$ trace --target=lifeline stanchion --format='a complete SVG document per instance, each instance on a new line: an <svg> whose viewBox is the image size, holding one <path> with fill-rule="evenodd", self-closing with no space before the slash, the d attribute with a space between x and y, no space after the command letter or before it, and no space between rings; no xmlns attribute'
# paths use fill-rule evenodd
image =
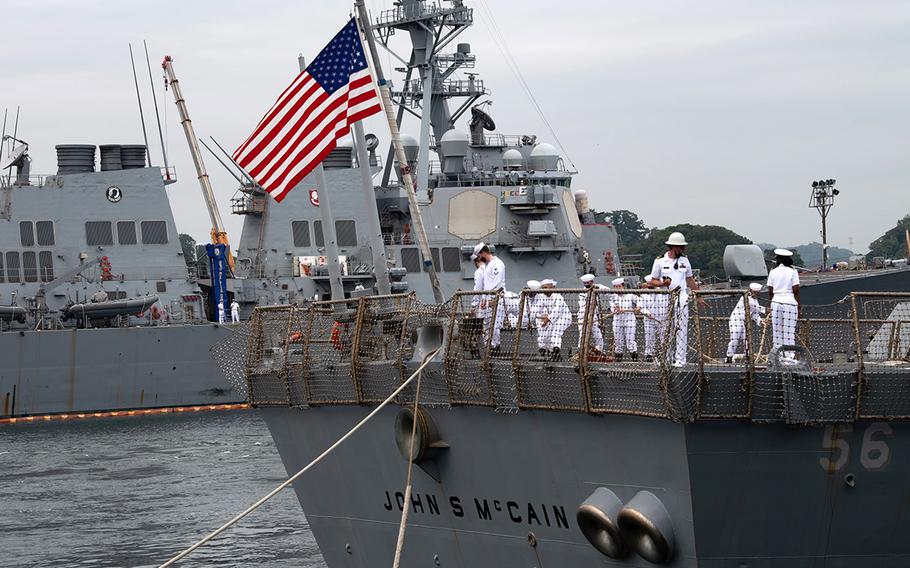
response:
<svg viewBox="0 0 910 568"><path fill-rule="evenodd" d="M158 567L165 568L173 565L238 522L291 484L302 475L328 455L370 420L383 408L395 398L403 389L409 385L436 356L440 350L438 349L429 354L417 370L380 404L356 425L306 466L248 508L234 517L226 523L191 546Z"/></svg>

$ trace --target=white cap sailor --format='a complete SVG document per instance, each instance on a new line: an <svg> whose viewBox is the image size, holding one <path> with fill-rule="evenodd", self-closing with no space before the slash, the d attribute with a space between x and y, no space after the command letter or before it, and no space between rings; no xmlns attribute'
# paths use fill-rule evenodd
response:
<svg viewBox="0 0 910 568"><path fill-rule="evenodd" d="M482 241L480 241L473 249L473 255L475 256L479 256L483 250L483 249L487 247L487 245Z"/></svg>
<svg viewBox="0 0 910 568"><path fill-rule="evenodd" d="M625 279L620 277L615 279L611 281L611 284L614 288L623 287L625 283Z"/></svg>
<svg viewBox="0 0 910 568"><path fill-rule="evenodd" d="M592 286L595 278L596 277L592 274L588 273L580 277L580 280L586 288Z"/></svg>
<svg viewBox="0 0 910 568"><path fill-rule="evenodd" d="M541 288L541 282L536 280L530 280L526 282L526 287L531 290L537 290Z"/></svg>
<svg viewBox="0 0 910 568"><path fill-rule="evenodd" d="M750 282L749 288L751 291L756 293L761 291L762 287L763 286L759 283L755 282L751 283Z"/></svg>
<svg viewBox="0 0 910 568"><path fill-rule="evenodd" d="M557 284L555 280L547 278L548 279L545 279L541 280L541 287L544 288L555 288Z"/></svg>
<svg viewBox="0 0 910 568"><path fill-rule="evenodd" d="M774 250L774 254L777 256L784 257L791 257L793 256L793 252L789 250L781 248L778 248Z"/></svg>

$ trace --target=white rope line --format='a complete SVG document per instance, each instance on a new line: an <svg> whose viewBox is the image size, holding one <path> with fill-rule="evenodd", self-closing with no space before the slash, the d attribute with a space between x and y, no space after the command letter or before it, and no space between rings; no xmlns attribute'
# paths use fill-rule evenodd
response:
<svg viewBox="0 0 910 568"><path fill-rule="evenodd" d="M427 356L418 369L378 406L349 431L306 466L248 508L234 517L223 525L174 557L158 567L165 568L174 564L217 536L252 512L291 484L303 474L317 464L370 420L383 408L388 404L414 379L419 376L423 369L433 360L441 349L437 349Z"/></svg>
<svg viewBox="0 0 910 568"><path fill-rule="evenodd" d="M415 438L418 419L418 412L421 381L419 372L416 386L412 422L412 429L408 457L408 462L406 486L404 502L393 564L393 568L399 568L404 542L407 521L409 514L409 507L412 491L412 478Z"/></svg>

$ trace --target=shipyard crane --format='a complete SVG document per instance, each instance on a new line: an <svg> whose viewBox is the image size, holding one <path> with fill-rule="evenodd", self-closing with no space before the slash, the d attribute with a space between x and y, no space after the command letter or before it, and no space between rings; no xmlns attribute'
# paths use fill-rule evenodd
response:
<svg viewBox="0 0 910 568"><path fill-rule="evenodd" d="M224 244L227 250L226 259L231 272L234 273L234 259L231 253L228 239L214 195L213 189L207 172L187 108L185 101L173 68L173 59L166 55L162 63L165 74L166 85L170 86L173 93L180 117L197 173L198 178L210 217L212 225L211 238L213 244Z"/></svg>

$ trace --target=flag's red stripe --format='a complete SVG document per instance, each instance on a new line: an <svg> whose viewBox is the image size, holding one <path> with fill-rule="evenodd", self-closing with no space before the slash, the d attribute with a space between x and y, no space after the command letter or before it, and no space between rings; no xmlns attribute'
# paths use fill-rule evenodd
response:
<svg viewBox="0 0 910 568"><path fill-rule="evenodd" d="M310 163L303 169L291 178L286 185L282 188L277 196L273 196L277 202L281 202L287 194L298 184L337 146L336 141L333 140L325 149L312 159Z"/></svg>
<svg viewBox="0 0 910 568"><path fill-rule="evenodd" d="M263 118L259 123L254 131L248 138L241 147L236 150L234 154L235 161L242 155L251 142L271 123L272 119L286 107L288 102L304 88L310 82L316 83L309 74L304 79L298 82L299 74L278 98L272 108ZM288 94L289 89L294 91ZM287 93L287 98L283 99Z"/></svg>
<svg viewBox="0 0 910 568"><path fill-rule="evenodd" d="M310 100L311 104L319 105L326 97L325 93L317 82L313 81L312 86L298 99L292 105L280 120L269 125L269 129L258 143L247 153L242 166L247 167L257 160L261 160L256 166L250 170L251 175L255 175L254 171L259 172L268 161L270 156L277 152L277 148L273 148L271 152L261 161L262 154L274 139L297 114L301 107ZM301 116L286 134L284 139L278 143L279 146L286 141L306 118L308 110L304 110ZM310 97L316 97L312 101Z"/></svg>
<svg viewBox="0 0 910 568"><path fill-rule="evenodd" d="M297 125L287 134L297 136L289 143L287 142L288 136L284 137L276 146L262 164L272 164L271 168L262 175L263 179L271 179L276 170L284 166L297 149L310 134L321 125L334 113L338 112L339 107L346 101L342 96L331 100L317 116L308 115L301 118L307 123ZM275 153L280 150L284 152L278 159L272 162ZM310 148L313 142L318 142L318 136L306 146Z"/></svg>
<svg viewBox="0 0 910 568"><path fill-rule="evenodd" d="M314 129L323 126L317 134L306 146L298 151L286 161L287 166L274 181L281 184L287 175L299 164L309 158L309 154L315 150L318 146L328 138L331 138L330 134L337 128L338 121L343 118L339 115L344 111L339 111L333 116L321 122L313 127ZM305 169L307 173L312 169L311 160L309 160ZM295 150L292 146L291 151Z"/></svg>

